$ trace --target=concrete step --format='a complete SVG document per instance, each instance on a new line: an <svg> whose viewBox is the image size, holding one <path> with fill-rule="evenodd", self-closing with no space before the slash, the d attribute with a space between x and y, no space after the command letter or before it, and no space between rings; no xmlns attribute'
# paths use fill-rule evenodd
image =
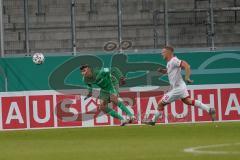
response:
<svg viewBox="0 0 240 160"><path fill-rule="evenodd" d="M117 15L98 15L100 14L90 16L87 14L81 14L76 17L76 25L79 26L94 26L113 25L117 25ZM71 20L70 16L31 16L30 15L29 20L30 25L39 25L39 27L44 26L48 26L48 25L52 26L55 24L56 28L58 26L69 24L67 25L70 26ZM169 17L169 24L171 25L182 24L206 24L207 20L207 17L203 15L199 16L196 18L194 14L182 14L176 15L170 14ZM123 15L123 24L127 25L142 24L153 24L152 15L150 14L145 14L141 14ZM224 23L233 22L235 19L235 14L232 12L227 15L223 14L218 14L215 18L215 22L218 23ZM24 17L22 16L5 16L5 24L9 24L22 25L23 27L24 21ZM159 20L158 18L158 24L163 24L164 22L163 18L161 15ZM240 21L240 19L238 16L238 20Z"/></svg>
<svg viewBox="0 0 240 160"><path fill-rule="evenodd" d="M89 48L93 48L91 47L96 48L103 49L104 44L109 41L115 41L116 43L117 39L116 38L112 38L110 39L103 39L87 40L77 40L77 47L80 49ZM124 39L131 40L133 44L133 47L136 48L141 47L139 46L144 46L149 45L153 46L153 38L151 37L144 37L142 38L137 38L139 39L131 38L122 38Z"/></svg>
<svg viewBox="0 0 240 160"><path fill-rule="evenodd" d="M216 44L216 48L221 47L239 47L240 44L237 42L232 43L234 42L230 43L218 43Z"/></svg>
<svg viewBox="0 0 240 160"><path fill-rule="evenodd" d="M10 49L5 49L5 54L11 55L12 54L17 54L26 53L26 51L24 50Z"/></svg>
<svg viewBox="0 0 240 160"><path fill-rule="evenodd" d="M215 17L214 19L216 23L229 22L233 22L235 21L235 18L237 18L236 20L239 21L240 21L240 13L239 15L237 11L237 17L236 17L235 16L235 12L233 11L229 11L227 12L215 12L214 15L215 13Z"/></svg>
<svg viewBox="0 0 240 160"><path fill-rule="evenodd" d="M45 6L50 6L61 7L66 6L72 1L64 0L42 0L42 5ZM4 0L3 3L4 6L11 7L19 8L23 6L23 1L15 0ZM28 0L28 4L33 6L37 6L37 1L35 0ZM81 3L89 3L89 0L76 0L76 1L78 4Z"/></svg>
<svg viewBox="0 0 240 160"><path fill-rule="evenodd" d="M60 40L71 39L71 33L70 29L66 30L67 29L57 29L59 30L53 29L48 29L46 30L30 30L29 37L30 40ZM87 39L106 38L116 38L117 36L117 29L114 27L111 27L107 28L100 28L96 29L92 28L78 29L76 31L76 38L79 39ZM152 27L129 27L123 29L123 36L127 35L129 37L152 37L153 35L153 31ZM23 31L19 32L9 32L9 30L5 36L8 37L5 41L12 41L25 40L24 33Z"/></svg>
<svg viewBox="0 0 240 160"><path fill-rule="evenodd" d="M4 0L3 3L4 8L5 7L12 8L23 8L24 4L24 1L14 0ZM37 2L35 1L31 1L33 0L29 1L29 5L34 4Z"/></svg>
<svg viewBox="0 0 240 160"><path fill-rule="evenodd" d="M70 28L68 29L31 29L29 35L30 40L55 40L53 39L60 40L71 39L71 33ZM117 36L117 28L115 27L101 27L97 28L77 28L76 33L77 39L85 39L106 38L116 38ZM196 25L180 25L176 26L170 26L169 28L169 32L170 36L180 37L191 36L195 36L197 32L197 34L206 36L206 28L203 24L202 26ZM139 38L140 37L153 37L153 27L151 26L129 26L123 28L123 36L127 36L128 38L135 37ZM239 27L240 27L237 23L237 25L219 24L221 25L216 25L215 30L216 33L220 35L226 33L239 33ZM5 33L6 41L13 41L24 40L24 31L12 32L9 31ZM158 29L160 36L164 36L164 30L163 26L159 26Z"/></svg>
<svg viewBox="0 0 240 160"><path fill-rule="evenodd" d="M20 37L21 34L22 36L23 32L12 32L6 31L4 34L4 40L5 42L10 41L17 41L21 40Z"/></svg>
<svg viewBox="0 0 240 160"><path fill-rule="evenodd" d="M164 0L149 0L145 3L142 2L142 0L124 0L122 1L123 5L123 11L126 12L131 12L142 11L144 7L150 10L158 9L163 8L164 2ZM116 1L110 0L96 0L95 3L96 8L98 12L105 12L112 13L116 12L116 9L117 5ZM44 0L42 3L43 7L43 11L44 10L48 13L49 8L65 8L65 12L69 10L70 6L70 1L64 0L54 0L48 1ZM172 0L167 2L170 9L190 9L194 8L194 1L192 0L181 0L181 2L178 1L180 0ZM23 6L23 1L15 0L5 0L3 5L7 8L22 8ZM76 6L80 11L87 12L89 11L89 7L90 5L89 0L76 0ZM219 0L217 1L213 1L214 3L214 7L228 7L233 6L233 1ZM37 0L29 0L29 9L33 8L31 7L36 8L37 4ZM197 4L198 8L204 8L208 7L208 2L200 2L200 0Z"/></svg>
<svg viewBox="0 0 240 160"><path fill-rule="evenodd" d="M198 35L190 35L180 36L172 35L174 36L169 36L169 40L171 44L180 44L178 45L188 44L189 46L193 44L204 43L206 42L206 36L201 34L196 34Z"/></svg>
<svg viewBox="0 0 240 160"><path fill-rule="evenodd" d="M38 40L40 41L36 40L32 40L31 42L30 40L30 46L31 50L42 49L52 49L67 48L71 48L71 40Z"/></svg>
<svg viewBox="0 0 240 160"><path fill-rule="evenodd" d="M172 9L179 9L177 10L184 9L193 9L194 7L194 1L192 0L181 0L181 2L177 0L169 0L168 3L168 7Z"/></svg>
<svg viewBox="0 0 240 160"><path fill-rule="evenodd" d="M70 15L70 1L62 0L58 1L54 1L53 0L49 1L43 1L43 10L46 14L47 15ZM96 9L98 13L102 13L115 14L117 9L117 6L116 1L108 0L109 1L103 0L99 0L95 2ZM145 4L140 0L124 0L123 3L123 14L128 13L128 14L133 13L139 13L143 10L145 6L142 6ZM16 15L23 14L23 3L17 0L8 0L8 2L4 1L4 5L6 10L6 13L12 15ZM180 4L178 0L170 0L168 6L169 4L169 9L193 9L194 7L194 1L190 0L181 0ZM88 13L90 7L89 0L80 0L76 1L76 13ZM164 4L162 0L151 0L153 1L148 1L147 6L150 12L151 12L156 9L162 9ZM214 1L214 7L220 8L221 7L229 7L233 6L233 2L221 0L217 2ZM29 14L32 15L36 13L37 11L37 2L34 0L30 0L29 3L28 10L29 8ZM206 2L198 2L198 8L204 8L208 7L208 3Z"/></svg>
<svg viewBox="0 0 240 160"><path fill-rule="evenodd" d="M47 23L49 22L53 23L54 22L56 23L67 22L69 23L71 19L70 14L68 15L50 15L42 16L30 15L29 18L29 22L32 23L38 23L43 22ZM75 19L78 21L94 21L98 22L105 21L112 21L117 22L117 14L94 14L90 15L87 13L80 13L82 14L78 14ZM152 21L152 14L146 13L143 12L143 13L136 14L138 13L133 14L129 14L123 15L123 21L132 20L133 20L137 21L144 20ZM9 15L10 19L10 22L7 23L23 23L24 21L24 15L19 15ZM160 20L162 20L161 18Z"/></svg>
<svg viewBox="0 0 240 160"><path fill-rule="evenodd" d="M17 7L11 8L13 7L6 7L5 5L4 10L5 12L4 13L5 15L18 16L24 16L24 9L23 4L21 7L15 8ZM31 5L28 6L28 11L29 15L35 15L37 11L37 6Z"/></svg>
<svg viewBox="0 0 240 160"><path fill-rule="evenodd" d="M232 43L236 43L240 44L240 33L231 33L233 34L228 33L224 33L222 34L216 34L215 41L217 43L225 43L227 44Z"/></svg>
<svg viewBox="0 0 240 160"><path fill-rule="evenodd" d="M5 49L8 50L23 50L24 48L24 42L22 41L8 41L4 43L5 45Z"/></svg>
<svg viewBox="0 0 240 160"><path fill-rule="evenodd" d="M202 34L206 35L207 31L207 29L205 25L185 25L181 24L183 25L173 25L169 26L169 34L172 35L180 35L178 36L191 35ZM215 25L215 33L218 34L223 34L227 32L228 33L238 33L240 32L239 27L240 29L240 24L235 24L231 23L231 24L220 23ZM157 29L161 36L162 35L164 34L164 27L165 26L161 25Z"/></svg>
<svg viewBox="0 0 240 160"><path fill-rule="evenodd" d="M46 22L45 20L41 20L41 22L39 18L39 21L35 23L30 23L29 25L30 29L46 29L57 28L55 29L64 28L71 28L70 23L71 22L65 22L57 20L59 21L57 22ZM89 28L108 27L117 27L117 22L115 21L110 21L106 20L102 21L78 21L80 20L76 21L76 27L79 28ZM123 22L123 26L152 26L152 21L148 19L149 20L124 20ZM23 30L25 26L23 22L21 23L15 23L5 24L5 29L10 30L14 30L12 31L19 30Z"/></svg>
<svg viewBox="0 0 240 160"><path fill-rule="evenodd" d="M216 0L218 1L213 1L213 7L216 8L228 7L232 7L234 3L234 1L229 0L231 1L225 0ZM198 1L197 3L197 7L200 8L207 8L208 6L208 1Z"/></svg>
<svg viewBox="0 0 240 160"><path fill-rule="evenodd" d="M48 50L61 49L63 48L71 50L71 40L32 40L34 41L30 41L30 47L31 51ZM93 48L97 48L102 49L105 43L109 41L117 41L117 38L97 38L92 40L88 39L89 40L84 40L78 39L77 42L77 47L78 49ZM141 37L143 38L139 38L135 39L134 38L130 39L126 39L128 40L132 40L133 43L136 49L138 46L147 45L153 45L153 38L151 37ZM6 48L6 50L24 50L24 41L13 41L9 42L5 42Z"/></svg>
<svg viewBox="0 0 240 160"><path fill-rule="evenodd" d="M240 32L239 27L240 29L240 23L236 24L232 23L227 24L219 23L215 25L215 30L216 34L221 34L230 33L234 33L239 34Z"/></svg>
<svg viewBox="0 0 240 160"><path fill-rule="evenodd" d="M32 53L33 52L39 51L44 52L52 52L57 51L61 52L65 51L71 51L71 44L70 40L65 40L61 41L31 41L30 45ZM187 39L181 39L183 38L178 39L175 37L170 37L170 44L175 46L176 47L206 47L207 45L205 36L199 36L198 34L198 40L194 37L189 36L188 38L184 37ZM105 39L101 38L103 39L85 40L77 40L77 46L78 50L102 50L104 44L108 41L115 41L118 39ZM128 39L128 40L132 40L133 44L133 49L142 49L153 48L153 38L149 37L149 38ZM233 42L229 41L232 39L232 35L227 35L222 38L223 39L228 41L224 41L224 43L216 40L216 46L229 45L231 46L231 44L235 45L239 45L239 41L237 42ZM9 47L5 48L9 51L15 51L15 50L20 53L20 51L25 51L23 46L25 45L20 42L13 42L10 44L14 44L14 48L13 46L6 45ZM163 45L164 41L164 38L160 39ZM21 44L21 45L18 49L16 44ZM231 38L230 40L226 39L227 37Z"/></svg>
<svg viewBox="0 0 240 160"><path fill-rule="evenodd" d="M193 48L194 51L194 48L199 48L204 47L204 48L208 47L207 43L198 43L196 44L190 44L192 45L184 44L170 44L172 45L176 48Z"/></svg>

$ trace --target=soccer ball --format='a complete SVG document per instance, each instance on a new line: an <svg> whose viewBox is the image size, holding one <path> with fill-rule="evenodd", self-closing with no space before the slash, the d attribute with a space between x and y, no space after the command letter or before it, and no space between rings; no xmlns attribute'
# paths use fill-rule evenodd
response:
<svg viewBox="0 0 240 160"><path fill-rule="evenodd" d="M43 54L41 53L35 53L32 58L32 61L36 64L38 65L44 63L45 58Z"/></svg>

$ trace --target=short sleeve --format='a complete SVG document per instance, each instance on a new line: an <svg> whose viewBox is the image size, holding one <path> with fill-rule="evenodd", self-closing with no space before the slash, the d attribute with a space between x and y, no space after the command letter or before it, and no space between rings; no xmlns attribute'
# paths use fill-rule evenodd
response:
<svg viewBox="0 0 240 160"><path fill-rule="evenodd" d="M110 72L109 68L102 68L99 72L96 77L96 79L100 79L99 78L101 79L106 76L110 76Z"/></svg>
<svg viewBox="0 0 240 160"><path fill-rule="evenodd" d="M175 67L181 67L182 60L181 60L176 57L174 57L173 62L172 62Z"/></svg>
<svg viewBox="0 0 240 160"><path fill-rule="evenodd" d="M124 77L122 72L121 72L119 68L115 67L113 67L112 66L111 71L112 76L116 77L117 79L118 80L123 77Z"/></svg>

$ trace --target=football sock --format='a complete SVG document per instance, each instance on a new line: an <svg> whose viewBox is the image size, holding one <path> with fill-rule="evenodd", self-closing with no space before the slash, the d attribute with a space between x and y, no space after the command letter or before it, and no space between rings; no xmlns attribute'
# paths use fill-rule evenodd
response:
<svg viewBox="0 0 240 160"><path fill-rule="evenodd" d="M117 104L119 108L123 111L129 116L132 117L130 116L134 116L133 115L127 107L120 101L118 101L118 104Z"/></svg>
<svg viewBox="0 0 240 160"><path fill-rule="evenodd" d="M120 120L124 120L124 118L114 110L112 108L108 107L106 107L105 112L111 116Z"/></svg>
<svg viewBox="0 0 240 160"><path fill-rule="evenodd" d="M154 115L152 119L152 122L157 122L157 121L162 115L162 111L159 111L157 110Z"/></svg>
<svg viewBox="0 0 240 160"><path fill-rule="evenodd" d="M204 105L201 101L197 100L194 100L193 103L193 105L199 108L208 112L209 112L210 108L210 107L205 104Z"/></svg>

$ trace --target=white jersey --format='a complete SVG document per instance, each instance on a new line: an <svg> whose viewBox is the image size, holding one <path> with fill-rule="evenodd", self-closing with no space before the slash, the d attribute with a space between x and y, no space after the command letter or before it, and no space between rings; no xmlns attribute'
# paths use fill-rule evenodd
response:
<svg viewBox="0 0 240 160"><path fill-rule="evenodd" d="M162 98L162 102L166 104L168 104L178 99L183 99L189 97L189 94L185 83L182 78L181 71L181 63L183 62L176 57L173 57L167 64L167 70L169 81L171 86L171 90L169 92L165 93L163 97Z"/></svg>
<svg viewBox="0 0 240 160"><path fill-rule="evenodd" d="M170 61L168 61L167 66L167 70L169 82L171 86L171 88L184 87L186 87L186 85L182 78L181 71L181 63L183 62L176 57L172 57Z"/></svg>

